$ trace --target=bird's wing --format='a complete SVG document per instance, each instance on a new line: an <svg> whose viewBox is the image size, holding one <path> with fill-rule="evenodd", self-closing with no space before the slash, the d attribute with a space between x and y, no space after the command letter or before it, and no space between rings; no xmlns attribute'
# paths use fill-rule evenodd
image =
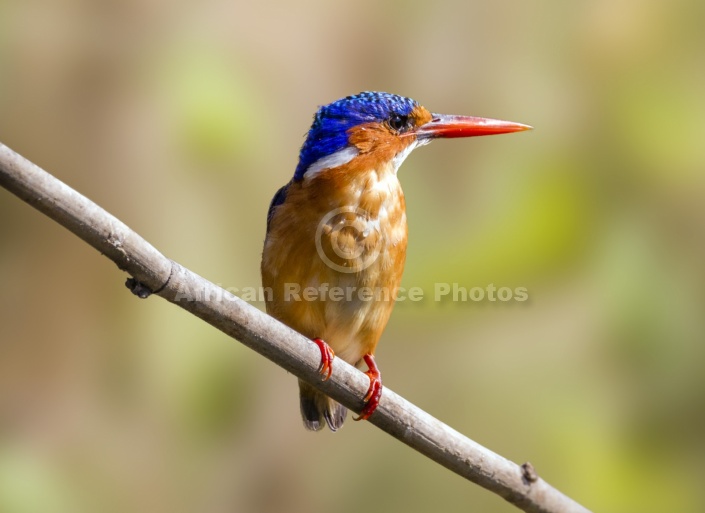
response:
<svg viewBox="0 0 705 513"><path fill-rule="evenodd" d="M267 234L270 230L270 223L274 213L274 209L278 206L284 203L286 198L288 189L292 182L290 181L276 192L271 202L268 210L267 219Z"/></svg>

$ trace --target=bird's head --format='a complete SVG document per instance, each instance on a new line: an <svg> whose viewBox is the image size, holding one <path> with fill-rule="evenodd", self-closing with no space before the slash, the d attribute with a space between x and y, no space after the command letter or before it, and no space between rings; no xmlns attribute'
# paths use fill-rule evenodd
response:
<svg viewBox="0 0 705 513"><path fill-rule="evenodd" d="M523 124L476 117L433 114L414 100L402 96L381 92L364 92L340 99L319 109L300 152L299 161L293 180L312 177L324 170L341 166L360 156L370 160L372 165L392 163L397 168L415 147L428 143L436 138L449 138L499 134L526 130L532 128Z"/></svg>

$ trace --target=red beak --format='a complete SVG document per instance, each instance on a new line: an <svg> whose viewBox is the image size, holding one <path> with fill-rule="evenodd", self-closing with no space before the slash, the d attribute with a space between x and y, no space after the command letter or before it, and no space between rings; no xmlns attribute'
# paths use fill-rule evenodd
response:
<svg viewBox="0 0 705 513"><path fill-rule="evenodd" d="M454 115L433 114L432 121L418 127L414 132L418 139L441 138L453 138L492 135L530 130L531 126L513 122L485 118Z"/></svg>

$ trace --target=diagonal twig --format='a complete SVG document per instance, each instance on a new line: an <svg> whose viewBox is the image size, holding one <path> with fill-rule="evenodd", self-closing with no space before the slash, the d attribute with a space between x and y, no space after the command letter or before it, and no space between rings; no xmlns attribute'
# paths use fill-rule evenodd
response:
<svg viewBox="0 0 705 513"><path fill-rule="evenodd" d="M360 412L369 381L365 374L338 358L329 381L322 382L317 371L321 353L309 340L251 305L166 257L130 228L87 198L34 164L0 143L0 185L65 227L116 263L118 267L133 276L127 283L135 294L146 297L151 292L183 308L259 353L354 411ZM379 406L369 421L399 440L459 475L497 494L524 511L534 513L590 513L587 509L552 487L537 475L529 463L520 466L469 439L385 387Z"/></svg>

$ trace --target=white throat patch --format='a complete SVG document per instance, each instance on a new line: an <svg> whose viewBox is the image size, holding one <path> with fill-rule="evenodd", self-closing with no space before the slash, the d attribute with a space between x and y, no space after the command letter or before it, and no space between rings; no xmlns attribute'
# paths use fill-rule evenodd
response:
<svg viewBox="0 0 705 513"><path fill-rule="evenodd" d="M394 157L392 161L392 165L395 173L396 173L401 165L411 152L416 148L424 145L429 143L431 141L428 139L417 140L408 145L404 150L403 150Z"/></svg>

